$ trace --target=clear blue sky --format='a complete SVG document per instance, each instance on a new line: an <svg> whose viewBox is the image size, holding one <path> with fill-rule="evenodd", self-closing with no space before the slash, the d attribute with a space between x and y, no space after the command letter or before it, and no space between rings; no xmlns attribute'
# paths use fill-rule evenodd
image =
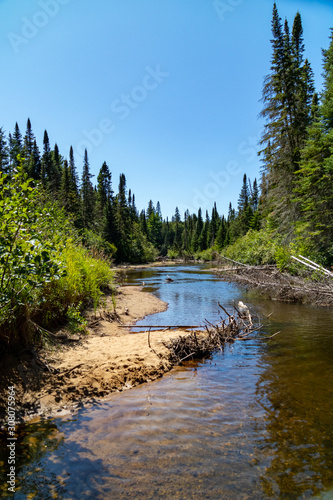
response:
<svg viewBox="0 0 333 500"><path fill-rule="evenodd" d="M29 116L41 150L44 128L48 131L52 147L56 141L62 155L66 157L72 144L78 170L81 175L83 150L87 146L92 174L96 176L103 162L107 161L113 176L113 188L117 191L120 172L125 172L128 187L136 194L137 209L146 208L149 200L160 201L163 215L171 217L177 205L183 215L186 208L196 212L199 205L210 212L215 200L220 214L227 212L229 200L236 206L244 172L253 180L259 176L260 164L256 154L258 140L263 124L258 118L263 79L269 71L271 52L271 22L273 1L266 0L74 0L0 0L0 57L1 61L0 100L0 126L11 133L17 120L23 135ZM279 0L277 4L281 19L287 18L291 27L297 10L302 15L306 52L315 73L317 91L321 88L322 59L321 48L328 48L330 29L333 25L333 1Z"/></svg>

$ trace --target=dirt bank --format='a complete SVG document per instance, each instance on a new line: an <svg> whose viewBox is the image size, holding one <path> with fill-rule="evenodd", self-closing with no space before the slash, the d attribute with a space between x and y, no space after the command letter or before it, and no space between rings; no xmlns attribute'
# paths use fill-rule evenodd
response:
<svg viewBox="0 0 333 500"><path fill-rule="evenodd" d="M80 340L59 345L40 351L37 358L30 353L25 353L20 359L8 358L1 363L0 376L1 396L0 394L1 421L5 415L8 385L15 385L17 417L28 418L35 415L48 415L67 411L72 408L87 401L101 398L112 392L121 391L160 377L173 366L169 359L169 351L162 344L162 340L168 340L184 334L184 330L154 331L150 333L150 348L147 333L131 333L128 328L122 328L121 325L133 324L147 315L163 311L167 308L167 304L150 294L142 291L140 287L125 286L120 288L116 302L119 321L110 318L110 313L113 309L111 298L107 300L104 312L97 313L97 320L91 313L90 320L89 334L81 336Z"/></svg>

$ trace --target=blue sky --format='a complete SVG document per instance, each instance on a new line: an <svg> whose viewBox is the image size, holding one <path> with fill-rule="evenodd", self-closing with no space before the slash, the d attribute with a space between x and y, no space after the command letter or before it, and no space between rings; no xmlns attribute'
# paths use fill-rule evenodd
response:
<svg viewBox="0 0 333 500"><path fill-rule="evenodd" d="M44 128L48 131L52 147L56 141L62 155L66 157L72 144L78 170L81 175L83 150L87 147L92 174L96 176L103 162L107 161L113 176L113 187L116 192L120 173L125 172L128 187L135 193L137 209L146 208L149 200L160 201L163 217L172 216L177 205L182 213L188 208L195 213L199 206L210 212L215 200L220 214L227 212L229 200L236 206L244 172L253 180L259 176L260 166L256 153L263 122L258 119L263 78L269 72L271 52L271 21L273 0L95 0L0 0L0 53L2 72L0 83L0 124L7 133L13 131L16 120L24 134L28 116L41 149ZM321 48L328 48L330 29L333 25L333 5L332 1L280 0L277 4L281 19L287 18L291 28L296 11L300 11L303 23L306 54L314 70L317 90L321 88L322 59Z"/></svg>

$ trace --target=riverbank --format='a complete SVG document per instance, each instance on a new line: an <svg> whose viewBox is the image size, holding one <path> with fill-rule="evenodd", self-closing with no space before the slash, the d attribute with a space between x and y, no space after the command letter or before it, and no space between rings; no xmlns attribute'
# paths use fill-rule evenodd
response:
<svg viewBox="0 0 333 500"><path fill-rule="evenodd" d="M280 271L274 266L243 266L238 268L228 267L217 267L210 270L224 281L234 282L256 291L262 294L267 298L275 300L305 304L309 304L322 307L333 307L333 282L332 278L324 277L319 275L316 282L310 278L310 273L304 272L304 276L294 276Z"/></svg>
<svg viewBox="0 0 333 500"><path fill-rule="evenodd" d="M15 386L16 414L17 419L27 419L37 416L44 416L64 414L84 403L97 400L113 392L119 392L160 377L173 366L169 358L169 350L161 343L184 334L184 330L151 331L149 347L147 333L131 333L129 328L123 328L123 325L131 325L148 315L167 310L167 304L149 293L141 291L141 287L133 286L124 286L119 288L116 303L117 317L109 312L114 310L111 298L107 298L103 310L88 313L89 322L88 335L82 335L73 342L55 345L39 352L37 357L27 351L19 358L9 357L3 361L0 371L0 385L1 389L0 402L0 419L4 419L6 407L8 386Z"/></svg>

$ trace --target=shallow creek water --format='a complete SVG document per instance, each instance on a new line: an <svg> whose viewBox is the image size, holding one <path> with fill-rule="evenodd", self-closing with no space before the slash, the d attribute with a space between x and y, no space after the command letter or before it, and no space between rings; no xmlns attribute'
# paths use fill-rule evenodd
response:
<svg viewBox="0 0 333 500"><path fill-rule="evenodd" d="M145 288L170 304L166 312L145 318L140 324L149 325L203 324L203 319L217 322L219 314L218 301L231 310L234 303L243 300L266 327L251 340L232 344L205 360L176 368L159 380L112 396L107 399L78 411L75 415L31 422L21 429L16 450L19 470L15 498L62 499L264 499L333 498L333 312L329 310L281 303L260 298L240 287L220 281L199 265L141 270L127 273L127 283L145 283ZM263 338L277 331L282 332L269 342ZM175 281L165 283L167 274Z"/></svg>

